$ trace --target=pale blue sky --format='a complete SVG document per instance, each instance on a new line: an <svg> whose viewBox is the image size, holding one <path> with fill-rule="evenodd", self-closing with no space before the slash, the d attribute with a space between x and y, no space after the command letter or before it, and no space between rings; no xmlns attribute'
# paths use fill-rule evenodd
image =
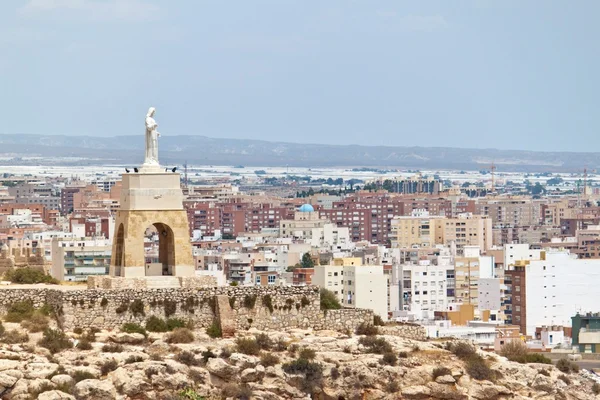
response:
<svg viewBox="0 0 600 400"><path fill-rule="evenodd" d="M479 147L510 149L593 151L599 150L600 1L442 0L437 1L329 0L1 0L0 5L0 133L36 133L107 136L142 133L145 113L149 105L157 106L156 120L163 135L196 134L219 137L322 143Z"/></svg>

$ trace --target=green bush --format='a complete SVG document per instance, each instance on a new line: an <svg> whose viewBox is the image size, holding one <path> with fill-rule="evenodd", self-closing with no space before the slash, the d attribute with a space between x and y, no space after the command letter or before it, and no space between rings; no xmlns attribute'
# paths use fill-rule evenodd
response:
<svg viewBox="0 0 600 400"><path fill-rule="evenodd" d="M274 309L272 302L272 298L271 295L267 294L262 297L262 305L268 309L270 313L273 313Z"/></svg>
<svg viewBox="0 0 600 400"><path fill-rule="evenodd" d="M100 369L103 376L108 374L108 373L113 371L117 369L118 368L118 364L116 360L112 359L111 360L107 360L103 362Z"/></svg>
<svg viewBox="0 0 600 400"><path fill-rule="evenodd" d="M82 371L78 370L80 371L75 371L72 375L72 377L76 383L88 379L96 379L95 375L87 371Z"/></svg>
<svg viewBox="0 0 600 400"><path fill-rule="evenodd" d="M47 328L44 332L42 339L37 343L42 347L46 348L53 354L57 353L63 350L68 349L73 347L73 343L69 340L65 333L60 330L55 330Z"/></svg>
<svg viewBox="0 0 600 400"><path fill-rule="evenodd" d="M561 358L563 359L558 360L556 364L556 368L560 371L564 373L577 372L579 372L579 366L573 362L572 362L565 358Z"/></svg>
<svg viewBox="0 0 600 400"><path fill-rule="evenodd" d="M265 367L273 366L279 364L280 360L278 356L272 353L266 353L266 352L261 354L260 359L260 363Z"/></svg>
<svg viewBox="0 0 600 400"><path fill-rule="evenodd" d="M528 353L524 355L517 357L512 357L508 359L515 362L518 362L523 364L530 363L535 363L552 364L552 360L540 353Z"/></svg>
<svg viewBox="0 0 600 400"><path fill-rule="evenodd" d="M16 330L9 330L11 331L6 331L4 335L2 337L1 341L6 344L16 344L25 343L29 341L29 336L27 333L18 331Z"/></svg>
<svg viewBox="0 0 600 400"><path fill-rule="evenodd" d="M206 329L206 333L212 338L218 338L222 337L222 331L217 321L213 321L211 325Z"/></svg>
<svg viewBox="0 0 600 400"><path fill-rule="evenodd" d="M167 329L168 331L172 331L177 328L183 328L188 327L185 321L181 319L177 318L168 318L166 322Z"/></svg>
<svg viewBox="0 0 600 400"><path fill-rule="evenodd" d="M245 308L250 309L254 308L257 298L257 296L255 295L246 295L244 298L243 304Z"/></svg>
<svg viewBox="0 0 600 400"><path fill-rule="evenodd" d="M134 315L135 316L140 315L144 316L145 314L144 305L141 299L136 299L130 304L129 309Z"/></svg>
<svg viewBox="0 0 600 400"><path fill-rule="evenodd" d="M260 347L257 342L255 338L238 338L236 341L236 350L237 352L249 355L253 355L257 356L260 352Z"/></svg>
<svg viewBox="0 0 600 400"><path fill-rule="evenodd" d="M122 325L120 330L123 332L128 333L138 333L147 336L147 332L145 328L140 325L136 323L126 323Z"/></svg>
<svg viewBox="0 0 600 400"><path fill-rule="evenodd" d="M301 349L298 355L298 357L301 359L312 360L316 357L316 351L307 347L305 347Z"/></svg>
<svg viewBox="0 0 600 400"><path fill-rule="evenodd" d="M329 290L321 287L320 292L320 306L321 310L325 310L340 309L342 308L336 294Z"/></svg>
<svg viewBox="0 0 600 400"><path fill-rule="evenodd" d="M494 371L490 369L486 362L480 355L475 355L470 357L467 361L466 368L467 373L475 380L487 380L492 381L496 378Z"/></svg>
<svg viewBox="0 0 600 400"><path fill-rule="evenodd" d="M175 328L172 332L168 334L165 340L168 343L192 343L195 339L194 335L192 331L186 328Z"/></svg>
<svg viewBox="0 0 600 400"><path fill-rule="evenodd" d="M383 359L382 357L381 363L385 365L395 366L397 363L397 356L392 352L387 352L383 354Z"/></svg>
<svg viewBox="0 0 600 400"><path fill-rule="evenodd" d="M312 393L315 387L321 385L322 381L323 366L316 362L301 358L282 365L283 371L289 374L304 374L304 379L301 383L301 389L308 393Z"/></svg>
<svg viewBox="0 0 600 400"><path fill-rule="evenodd" d="M12 322L19 323L26 319L31 318L35 310L33 306L33 302L29 300L24 301L15 302L8 308L8 312L5 318L6 322Z"/></svg>
<svg viewBox="0 0 600 400"><path fill-rule="evenodd" d="M445 367L436 367L433 371L432 376L434 380L438 377L448 375L452 375L451 371L449 368Z"/></svg>
<svg viewBox="0 0 600 400"><path fill-rule="evenodd" d="M147 318L145 326L146 329L151 332L165 332L168 330L166 321L163 319L159 318L155 316L150 316L152 317Z"/></svg>
<svg viewBox="0 0 600 400"><path fill-rule="evenodd" d="M91 350L93 347L90 341L86 339L81 339L77 344L76 348L77 347L80 350Z"/></svg>
<svg viewBox="0 0 600 400"><path fill-rule="evenodd" d="M105 344L102 348L102 352L115 353L120 353L124 351L124 347L120 344L116 343L107 343L109 344Z"/></svg>
<svg viewBox="0 0 600 400"><path fill-rule="evenodd" d="M5 273L4 279L13 283L20 284L35 284L40 283L57 284L60 282L54 278L40 270L27 267L23 267L21 268L11 269Z"/></svg>
<svg viewBox="0 0 600 400"><path fill-rule="evenodd" d="M195 366L200 365L200 361L196 359L194 354L192 352L188 351L182 351L175 356L175 360L179 362L188 366Z"/></svg>
<svg viewBox="0 0 600 400"><path fill-rule="evenodd" d="M168 300L164 302L164 309L165 315L167 318L174 314L176 314L175 313L177 309L177 304L173 301L168 301Z"/></svg>
<svg viewBox="0 0 600 400"><path fill-rule="evenodd" d="M463 342L459 342L454 344L449 344L449 350L453 353L459 358L463 360L467 360L476 355L476 349L471 345L467 343Z"/></svg>
<svg viewBox="0 0 600 400"><path fill-rule="evenodd" d="M22 321L21 326L26 329L30 332L34 333L38 332L42 332L49 327L49 319L39 311L35 311L29 318Z"/></svg>
<svg viewBox="0 0 600 400"><path fill-rule="evenodd" d="M274 345L273 341L270 339L268 335L264 333L261 333L254 336L258 345L262 350L270 350Z"/></svg>
<svg viewBox="0 0 600 400"><path fill-rule="evenodd" d="M137 355L131 355L125 360L125 364L131 364L141 362L145 361L143 360L145 359L141 356Z"/></svg>
<svg viewBox="0 0 600 400"><path fill-rule="evenodd" d="M355 334L360 335L364 335L371 336L376 335L379 333L379 329L377 327L370 324L367 324L363 322L356 328L355 333Z"/></svg>
<svg viewBox="0 0 600 400"><path fill-rule="evenodd" d="M204 363L209 362L207 361L211 358L217 358L217 356L211 349L207 349L207 350L202 352L201 354L203 358Z"/></svg>
<svg viewBox="0 0 600 400"><path fill-rule="evenodd" d="M359 344L360 344L367 348L367 352L372 353L380 354L391 353L393 349L390 343L384 338L378 338L374 336L364 336L359 339Z"/></svg>

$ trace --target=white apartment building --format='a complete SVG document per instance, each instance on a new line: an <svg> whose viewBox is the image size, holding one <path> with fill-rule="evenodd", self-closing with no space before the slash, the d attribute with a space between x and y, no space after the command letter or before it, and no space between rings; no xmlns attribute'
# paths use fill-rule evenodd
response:
<svg viewBox="0 0 600 400"><path fill-rule="evenodd" d="M542 252L542 259L529 261L525 266L526 306L526 335L534 335L536 327L558 325L569 326L572 318L577 312L584 313L591 310L597 310L600 302L600 259L577 259L566 250Z"/></svg>
<svg viewBox="0 0 600 400"><path fill-rule="evenodd" d="M504 264L505 268L513 264L517 261L535 260L539 260L541 258L541 254L543 250L535 249L530 249L529 244L506 244L504 247Z"/></svg>
<svg viewBox="0 0 600 400"><path fill-rule="evenodd" d="M446 258L440 258L433 263L429 260L422 260L415 264L402 265L403 281L403 291L402 296L404 303L404 310L410 310L416 305L422 311L446 311L448 305L447 288L447 271L455 268Z"/></svg>
<svg viewBox="0 0 600 400"><path fill-rule="evenodd" d="M484 278L480 277L478 283L478 307L480 311L485 310L500 310L502 303L502 290L506 288L501 279L497 278Z"/></svg>
<svg viewBox="0 0 600 400"><path fill-rule="evenodd" d="M388 279L383 270L383 266L349 265L329 265L325 266L315 266L315 271L312 279L312 283L317 286L325 288L337 295L343 307L350 308L359 308L370 309L384 320L388 320Z"/></svg>
<svg viewBox="0 0 600 400"><path fill-rule="evenodd" d="M310 240L311 246L326 250L349 250L354 248L354 243L351 241L348 227L339 227L335 224L327 223L322 226L324 227L312 228L312 236Z"/></svg>
<svg viewBox="0 0 600 400"><path fill-rule="evenodd" d="M62 281L86 281L88 276L108 275L112 250L112 243L108 240L104 238L98 238L64 239L54 238L52 242L52 264L51 275L55 278Z"/></svg>

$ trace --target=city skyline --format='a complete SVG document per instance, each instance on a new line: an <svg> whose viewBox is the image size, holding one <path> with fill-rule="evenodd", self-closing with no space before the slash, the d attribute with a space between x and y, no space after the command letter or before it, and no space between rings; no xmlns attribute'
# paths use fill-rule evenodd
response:
<svg viewBox="0 0 600 400"><path fill-rule="evenodd" d="M553 151L587 151L596 141L597 82L593 75L599 60L591 51L591 39L599 32L593 17L597 4L583 1L580 7L568 7L558 2L528 3L485 1L470 1L450 6L444 2L413 3L384 1L376 3L342 2L315 3L259 1L234 7L206 2L180 2L176 5L163 1L32 0L0 4L1 33L0 84L9 95L0 100L4 123L0 134L137 135L143 128L139 114L156 105L161 132L168 136L191 134L218 137L302 143L487 148ZM576 135L580 140L565 142L562 138Z"/></svg>

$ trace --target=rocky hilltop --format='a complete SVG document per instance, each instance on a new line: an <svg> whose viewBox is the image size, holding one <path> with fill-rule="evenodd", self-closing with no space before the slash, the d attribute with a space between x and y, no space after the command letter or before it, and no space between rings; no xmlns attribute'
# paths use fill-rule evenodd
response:
<svg viewBox="0 0 600 400"><path fill-rule="evenodd" d="M4 322L0 350L0 398L9 400L53 399L215 399L232 398L273 399L480 399L593 399L600 388L586 372L562 372L552 365L512 363L500 356L475 350L470 344L454 341L418 341L396 336L394 329L369 327L360 331L370 335L294 329L282 332L252 330L237 333L233 338L210 338L219 334L218 329L196 330L180 327L168 332L148 332L139 325L130 324L118 330L64 332L48 328L35 334L36 321L23 325ZM146 326L154 330L167 331L180 323L156 320Z"/></svg>

